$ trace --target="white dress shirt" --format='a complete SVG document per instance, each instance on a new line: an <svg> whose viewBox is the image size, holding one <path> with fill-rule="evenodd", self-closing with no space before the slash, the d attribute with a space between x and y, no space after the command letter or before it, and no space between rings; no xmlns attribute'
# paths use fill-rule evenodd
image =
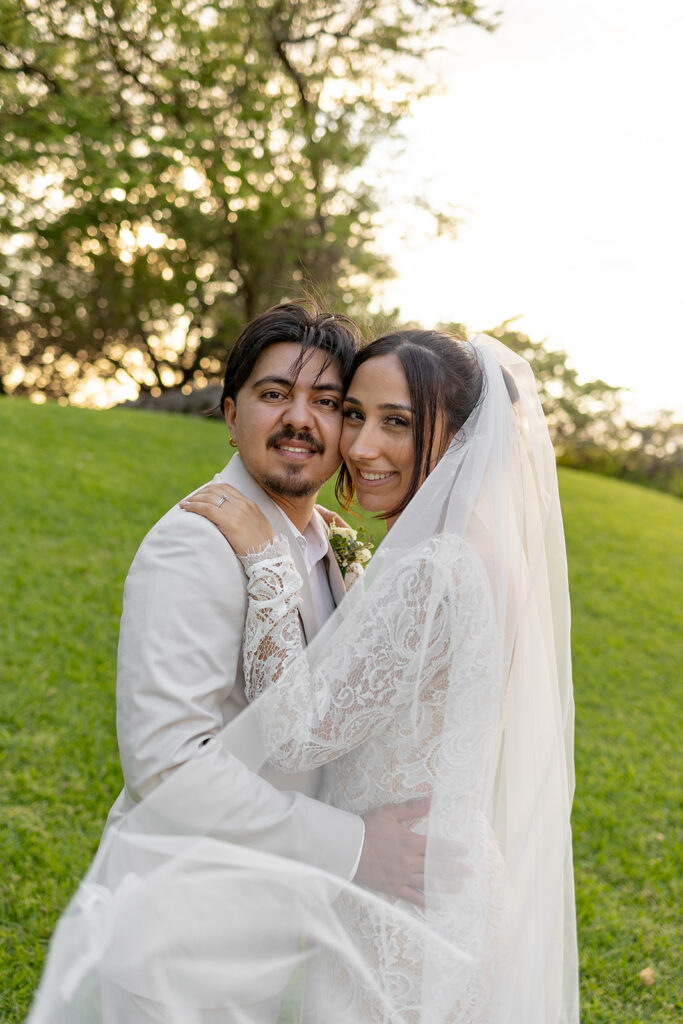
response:
<svg viewBox="0 0 683 1024"><path fill-rule="evenodd" d="M318 516L314 514L302 534L286 515L282 513L291 526L309 572L311 590L320 628L327 620L336 607L330 586L324 559L328 549L328 539ZM349 879L353 879L358 869L362 852L362 844ZM363 840L365 832L363 822Z"/></svg>
<svg viewBox="0 0 683 1024"><path fill-rule="evenodd" d="M335 603L331 590L324 560L328 547L328 540L323 527L317 515L313 515L302 534L283 512L283 514L291 526L309 572L309 577L313 598L318 620L319 627L326 621L335 609ZM309 643L312 637L308 636Z"/></svg>

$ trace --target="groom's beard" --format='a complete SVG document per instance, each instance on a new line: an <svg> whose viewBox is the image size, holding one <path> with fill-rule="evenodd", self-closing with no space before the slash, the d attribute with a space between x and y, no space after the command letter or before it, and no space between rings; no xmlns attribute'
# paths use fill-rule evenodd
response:
<svg viewBox="0 0 683 1024"><path fill-rule="evenodd" d="M328 478L319 479L301 478L302 471L307 468L306 464L293 464L282 466L282 472L277 475L266 476L263 481L263 486L271 493L282 497L296 499L310 496L317 493ZM324 454L325 448L323 444L307 432L296 433L292 431L283 430L267 439L267 448L275 447L280 442L297 441L307 444L319 455Z"/></svg>
<svg viewBox="0 0 683 1024"><path fill-rule="evenodd" d="M290 479L284 479L272 476L264 478L263 485L265 490L272 494L282 497L295 499L300 498L307 497L318 492L326 480L316 481L309 481ZM287 470L288 476L292 476L289 470Z"/></svg>

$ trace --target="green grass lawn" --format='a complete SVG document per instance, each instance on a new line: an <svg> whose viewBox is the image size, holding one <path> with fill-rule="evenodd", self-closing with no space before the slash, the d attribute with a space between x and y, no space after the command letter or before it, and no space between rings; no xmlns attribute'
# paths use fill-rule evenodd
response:
<svg viewBox="0 0 683 1024"><path fill-rule="evenodd" d="M143 534L168 507L223 466L231 450L222 423L128 410L90 411L4 399L0 401L0 464L4 498L0 512L0 578L2 586L0 728L0 1021L20 1022L29 1003L52 928L94 854L108 808L121 786L115 736L114 699L116 645L123 579ZM682 1005L676 982L677 907L680 903L681 846L679 781L681 734L681 694L678 682L683 533L682 505L670 496L567 469L560 477L573 593L577 784L574 825L584 1024L680 1021ZM651 965L655 984L646 987L638 973Z"/></svg>

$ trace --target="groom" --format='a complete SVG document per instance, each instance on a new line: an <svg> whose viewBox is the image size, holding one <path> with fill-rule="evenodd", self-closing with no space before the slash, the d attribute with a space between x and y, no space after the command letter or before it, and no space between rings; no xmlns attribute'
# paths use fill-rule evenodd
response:
<svg viewBox="0 0 683 1024"><path fill-rule="evenodd" d="M175 506L154 526L141 545L126 580L120 635L117 688L117 728L125 788L109 819L114 825L176 768L191 760L246 704L241 663L241 645L247 605L246 578L234 551L211 522ZM230 484L260 506L278 535L286 537L304 585L299 623L308 643L344 595L344 585L315 504L318 489L338 469L342 398L358 342L358 330L346 317L311 313L297 304L284 304L266 312L244 327L228 359L222 402L233 445L240 450L212 482ZM233 805L226 808L219 838L309 863L332 873L419 904L424 902L414 877L423 871L425 839L412 833L404 823L427 812L423 800L377 808L361 818L317 801L318 773L255 775L236 758L227 762L225 791L234 794Z"/></svg>

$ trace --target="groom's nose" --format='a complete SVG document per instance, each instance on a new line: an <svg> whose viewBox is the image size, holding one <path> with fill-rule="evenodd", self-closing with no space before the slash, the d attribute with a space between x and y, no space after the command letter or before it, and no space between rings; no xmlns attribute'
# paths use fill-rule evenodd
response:
<svg viewBox="0 0 683 1024"><path fill-rule="evenodd" d="M306 429L310 431L313 425L313 417L311 412L310 405L305 396L292 396L282 417L283 425L287 426L295 430L300 431Z"/></svg>

